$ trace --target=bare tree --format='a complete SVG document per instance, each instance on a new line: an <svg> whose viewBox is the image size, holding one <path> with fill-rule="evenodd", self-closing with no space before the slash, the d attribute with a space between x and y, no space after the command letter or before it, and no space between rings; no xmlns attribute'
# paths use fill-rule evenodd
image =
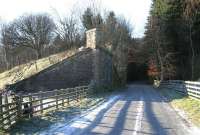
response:
<svg viewBox="0 0 200 135"><path fill-rule="evenodd" d="M54 36L55 25L54 22L48 15L44 14L40 14L38 15L29 15L23 16L8 24L3 25L1 32L1 41L3 45L5 63L6 65L6 69L10 69L14 66L19 65L23 63L30 62L28 61L33 60L32 54L36 55L36 59L38 59L42 57L42 51L44 51L45 47L49 45L52 41ZM37 69L37 65L35 61L36 70ZM23 58L25 57L26 59ZM20 62L23 61L25 62Z"/></svg>
<svg viewBox="0 0 200 135"><path fill-rule="evenodd" d="M185 2L186 8L185 6L184 16L186 20L187 24L189 28L189 35L188 33L189 40L191 51L192 56L191 57L191 78L193 81L194 77L194 68L195 54L195 50L193 41L193 37L194 29L193 29L195 17L197 16L200 6L198 5L200 5L200 1L196 0L186 0Z"/></svg>
<svg viewBox="0 0 200 135"><path fill-rule="evenodd" d="M123 17L116 17L114 13L112 12L110 12L107 17L104 25L103 30L104 34L103 35L105 40L104 43L106 48L108 48L113 55L113 59L114 65L118 74L117 76L118 76L120 80L122 85L124 85L126 82L126 73L128 61L127 62L128 56L128 50L130 43L132 40L132 28L128 20Z"/></svg>
<svg viewBox="0 0 200 135"><path fill-rule="evenodd" d="M173 64L174 61L173 61L175 54L174 52L171 52L168 50L164 48L167 46L167 41L165 40L165 36L162 32L162 27L161 27L159 18L156 16L152 16L149 21L150 21L150 30L152 35L151 39L147 39L152 41L153 54L150 54L153 59L156 63L156 67L159 68L159 77L160 81L162 81L167 78L173 77L175 74L175 66Z"/></svg>
<svg viewBox="0 0 200 135"><path fill-rule="evenodd" d="M2 25L1 31L1 35L2 51L3 55L4 59L3 57L6 66L6 70L7 69L11 68L11 62L12 52L14 47L12 43L13 43L14 33L13 35L14 31L14 26L10 24L6 24Z"/></svg>
<svg viewBox="0 0 200 135"><path fill-rule="evenodd" d="M16 35L14 38L14 44L18 46L22 46L30 48L36 51L37 59L38 59L42 57L42 52L45 47L46 46L50 44L54 35L55 25L53 20L46 14L39 14L37 15L31 15L23 16L18 19L14 22L15 29L16 29L14 34Z"/></svg>
<svg viewBox="0 0 200 135"><path fill-rule="evenodd" d="M63 47L68 49L73 47L77 47L80 46L81 33L79 29L79 21L77 17L76 17L74 12L70 12L72 13L68 16L63 18L59 17L59 23L57 25L57 31L56 29L57 37L57 41L58 39L57 43L60 39L60 43L64 46Z"/></svg>

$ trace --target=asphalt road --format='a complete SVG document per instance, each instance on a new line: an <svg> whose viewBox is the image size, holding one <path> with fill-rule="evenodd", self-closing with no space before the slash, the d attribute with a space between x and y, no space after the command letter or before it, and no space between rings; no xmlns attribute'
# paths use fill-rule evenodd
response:
<svg viewBox="0 0 200 135"><path fill-rule="evenodd" d="M53 126L48 130L42 133L41 135L191 135L190 125L182 118L178 114L167 102L153 87L148 85L139 84L137 85L131 85L125 90L112 96L108 100L108 101L94 109L91 109L87 114L72 121L71 124L58 124Z"/></svg>
<svg viewBox="0 0 200 135"><path fill-rule="evenodd" d="M80 131L72 134L89 135L146 135L189 135L189 133L187 125L184 121L175 111L159 94L153 87L146 85L130 85L128 89L120 94L123 95L116 101L99 113L94 120L92 120L90 125L86 128L84 128Z"/></svg>

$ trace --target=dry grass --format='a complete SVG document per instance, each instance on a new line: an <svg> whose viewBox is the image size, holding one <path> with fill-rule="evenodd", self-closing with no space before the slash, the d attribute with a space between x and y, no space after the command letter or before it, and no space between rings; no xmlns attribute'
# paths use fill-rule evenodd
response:
<svg viewBox="0 0 200 135"><path fill-rule="evenodd" d="M31 76L59 62L75 54L78 50L76 49L72 49L61 53L55 54L45 58L40 59L36 61L32 61L29 63L24 64L19 66L17 66L9 70L2 73L0 73L0 90L4 88L6 84L12 84L22 80Z"/></svg>
<svg viewBox="0 0 200 135"><path fill-rule="evenodd" d="M170 100L171 105L175 108L177 108L185 112L185 113L190 121L197 126L200 127L200 102L199 100L188 97L176 92L175 90L163 89L162 88L161 93Z"/></svg>

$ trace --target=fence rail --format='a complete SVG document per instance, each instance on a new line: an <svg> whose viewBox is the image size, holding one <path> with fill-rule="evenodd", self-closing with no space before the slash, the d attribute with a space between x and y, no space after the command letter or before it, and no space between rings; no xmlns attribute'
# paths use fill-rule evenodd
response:
<svg viewBox="0 0 200 135"><path fill-rule="evenodd" d="M77 102L82 99L86 97L89 94L90 90L89 86L81 86L79 87L72 88L57 90L44 92L34 93L26 95L16 95L14 94L10 95L4 94L0 94L0 128L3 129L8 129L20 119L26 117L31 117L34 115L41 114L46 110L52 109L57 109L61 107L69 106L71 102Z"/></svg>
<svg viewBox="0 0 200 135"><path fill-rule="evenodd" d="M197 99L200 99L200 82L187 81L175 80L168 80L170 81L165 81L161 82L160 86L163 87L165 87L176 90L178 92L183 94L188 95Z"/></svg>

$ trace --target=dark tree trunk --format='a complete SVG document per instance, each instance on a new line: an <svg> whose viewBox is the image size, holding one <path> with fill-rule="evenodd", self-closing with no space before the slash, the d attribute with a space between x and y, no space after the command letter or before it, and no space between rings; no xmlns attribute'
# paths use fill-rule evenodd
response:
<svg viewBox="0 0 200 135"><path fill-rule="evenodd" d="M190 29L189 34L190 41L190 45L192 54L191 59L191 79L194 80L194 62L195 54L193 45L192 34L192 25L190 24L189 23L190 27L189 25Z"/></svg>

